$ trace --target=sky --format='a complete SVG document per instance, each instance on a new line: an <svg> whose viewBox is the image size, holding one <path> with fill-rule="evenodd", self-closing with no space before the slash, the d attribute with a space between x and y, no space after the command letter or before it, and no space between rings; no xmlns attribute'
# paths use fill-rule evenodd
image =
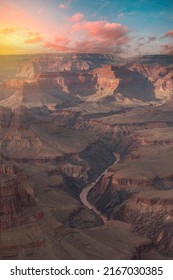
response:
<svg viewBox="0 0 173 280"><path fill-rule="evenodd" d="M111 53L126 57L148 54L164 54L166 53L173 54L173 0L139 0L137 1L129 0L34 0L0 0L0 55L13 54L54 53Z"/></svg>

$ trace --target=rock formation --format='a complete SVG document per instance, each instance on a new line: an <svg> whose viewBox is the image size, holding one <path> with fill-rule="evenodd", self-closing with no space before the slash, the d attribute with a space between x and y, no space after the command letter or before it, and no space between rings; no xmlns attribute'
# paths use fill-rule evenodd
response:
<svg viewBox="0 0 173 280"><path fill-rule="evenodd" d="M173 114L172 81L173 61L172 56L144 56L139 58L126 60L109 55L97 54L47 54L45 55L17 56L12 59L14 66L7 58L0 58L6 67L0 78L0 239L1 258L6 259L134 259L151 258L164 259L173 257L172 241L172 204L173 174L172 170L173 160ZM86 205L80 197L82 191L86 194ZM121 160L114 164L118 152Z"/></svg>
<svg viewBox="0 0 173 280"><path fill-rule="evenodd" d="M17 172L17 168L11 164L1 159L0 166L0 230L4 230L9 228L23 223L27 221L27 216L25 213L25 209L32 207L36 205L33 188L29 183L26 175L22 175L19 173L15 173Z"/></svg>

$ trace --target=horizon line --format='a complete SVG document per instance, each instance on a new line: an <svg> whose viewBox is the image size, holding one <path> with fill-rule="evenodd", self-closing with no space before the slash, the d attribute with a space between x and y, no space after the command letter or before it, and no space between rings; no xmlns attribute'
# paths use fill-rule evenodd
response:
<svg viewBox="0 0 173 280"><path fill-rule="evenodd" d="M121 58L125 58L125 59L137 57L146 56L173 56L173 54L162 53L162 54L157 53L153 54L140 54L132 56L123 56L112 53L96 53L78 52L52 52L48 53L42 52L44 53L27 53L11 54L0 54L0 56L28 56L45 55L79 55L110 55L115 56Z"/></svg>

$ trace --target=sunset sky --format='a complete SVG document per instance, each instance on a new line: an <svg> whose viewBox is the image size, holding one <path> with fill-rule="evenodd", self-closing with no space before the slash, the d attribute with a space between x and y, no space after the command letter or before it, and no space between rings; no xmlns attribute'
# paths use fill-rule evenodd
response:
<svg viewBox="0 0 173 280"><path fill-rule="evenodd" d="M136 1L118 0L30 0L0 0L0 54L22 54L62 52L99 53L113 53L122 56L130 56L142 54L173 53L173 4L172 0L140 0Z"/></svg>

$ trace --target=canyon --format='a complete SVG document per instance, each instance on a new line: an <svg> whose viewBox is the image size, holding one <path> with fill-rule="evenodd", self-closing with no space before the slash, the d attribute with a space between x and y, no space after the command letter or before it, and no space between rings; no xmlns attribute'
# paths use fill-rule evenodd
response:
<svg viewBox="0 0 173 280"><path fill-rule="evenodd" d="M172 207L173 193L173 55L148 55L130 59L124 59L108 54L41 54L33 55L0 56L0 259L173 259L173 242L172 238L173 222L173 211Z"/></svg>

